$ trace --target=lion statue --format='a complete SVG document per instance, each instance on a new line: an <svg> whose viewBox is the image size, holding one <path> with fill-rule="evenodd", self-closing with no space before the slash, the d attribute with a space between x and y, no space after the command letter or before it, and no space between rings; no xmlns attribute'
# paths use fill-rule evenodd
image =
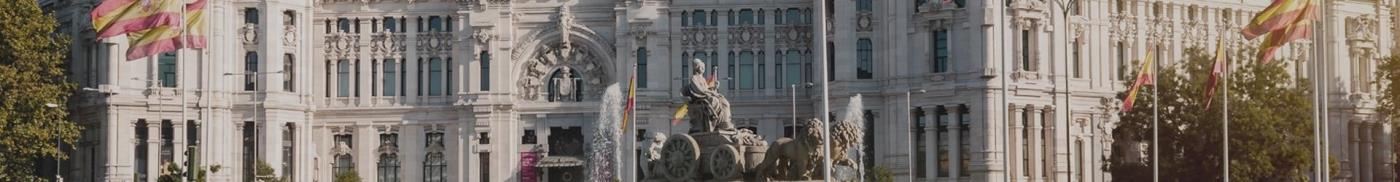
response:
<svg viewBox="0 0 1400 182"><path fill-rule="evenodd" d="M835 123L833 130L834 131L831 137L832 143L832 161L834 165L841 166L859 167L857 162L851 158L852 156L848 155L848 151L863 141L862 129L857 125L856 121L847 120L845 121Z"/></svg>
<svg viewBox="0 0 1400 182"><path fill-rule="evenodd" d="M820 174L819 171L822 167L822 154L821 150L822 142L822 134L823 122L816 119L809 119L804 123L806 127L796 133L797 138L781 138L774 142L768 150L763 160L757 168L760 175L771 179L784 180L808 180L817 178Z"/></svg>

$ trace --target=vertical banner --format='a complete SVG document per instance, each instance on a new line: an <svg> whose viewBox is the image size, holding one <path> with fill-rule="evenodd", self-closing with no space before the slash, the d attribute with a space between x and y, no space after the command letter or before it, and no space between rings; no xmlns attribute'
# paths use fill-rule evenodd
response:
<svg viewBox="0 0 1400 182"><path fill-rule="evenodd" d="M521 182L534 182L538 181L539 174L535 166L539 159L539 155L535 152L521 152L520 163L521 167L520 170Z"/></svg>

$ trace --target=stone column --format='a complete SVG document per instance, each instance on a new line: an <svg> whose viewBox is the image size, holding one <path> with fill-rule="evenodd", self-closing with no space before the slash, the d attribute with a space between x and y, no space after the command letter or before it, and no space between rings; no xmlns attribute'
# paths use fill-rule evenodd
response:
<svg viewBox="0 0 1400 182"><path fill-rule="evenodd" d="M407 77L402 80L406 83L399 83L404 86L405 86L404 93L406 101L402 102L406 105L418 104L418 80L422 78L417 73L420 68L418 64L419 57L417 49L418 45L417 41L418 31L417 26L407 26L405 32L406 54L402 60L402 61L406 62L407 68L399 71L406 71L404 75ZM408 25L414 25L414 23L419 23L417 17L404 17L405 21L399 22Z"/></svg>
<svg viewBox="0 0 1400 182"><path fill-rule="evenodd" d="M948 130L950 133L950 138L948 142L950 147L950 154L949 158L950 164L949 176L953 181L957 181L962 170L968 170L961 168L961 155L970 155L961 153L962 147L959 142L966 139L961 138L961 122L962 117L969 117L966 115L960 114L966 110L966 108L953 106L956 107L948 114L955 117L949 117L954 119L949 121L949 126Z"/></svg>
<svg viewBox="0 0 1400 182"><path fill-rule="evenodd" d="M1361 167L1361 158L1359 154L1362 149L1360 148L1361 142L1360 125L1356 123L1347 123L1347 141L1347 145L1343 146L1346 151L1341 153L1342 157L1340 158L1348 159L1340 162L1342 167L1340 175L1344 180L1346 178L1359 179Z"/></svg>
<svg viewBox="0 0 1400 182"><path fill-rule="evenodd" d="M924 170L927 178L930 179L936 178L937 174L937 159L936 150L937 152L936 140L938 140L938 136L936 134L937 129L936 124L936 110L930 109L929 112L924 112L926 118L931 122L927 122L922 129L925 133L924 140L925 150L922 155L926 156L925 161L919 161L924 163L926 167ZM930 108L937 108L935 107L927 107Z"/></svg>
<svg viewBox="0 0 1400 182"><path fill-rule="evenodd" d="M147 156L146 161L146 181L155 181L160 173L160 159L159 155L160 143L160 123L157 119L156 123L148 120L146 125L147 135L146 144L147 149L145 155Z"/></svg>
<svg viewBox="0 0 1400 182"><path fill-rule="evenodd" d="M401 160L400 165L400 179L403 181L424 181L424 162L426 155L427 138L422 125L402 125L399 132L398 156Z"/></svg>
<svg viewBox="0 0 1400 182"><path fill-rule="evenodd" d="M1373 181L1373 176L1377 170L1375 165L1376 163L1374 155L1374 141L1375 137L1373 132L1373 125L1369 123L1363 123L1359 130L1358 134L1361 136L1361 145L1359 153L1362 159L1357 162L1361 163L1362 167L1358 169L1360 175L1357 179L1361 181Z"/></svg>
<svg viewBox="0 0 1400 182"><path fill-rule="evenodd" d="M185 141L186 143L186 130L185 126L184 121L172 120L172 133L169 134L173 135L172 137L172 163L179 164L184 167L187 164L183 162L188 160L185 154L186 148ZM180 84L181 88L186 85Z"/></svg>
<svg viewBox="0 0 1400 182"><path fill-rule="evenodd" d="M259 142L260 146L259 148L261 155L260 159L273 169L274 173L273 174L279 175L283 174L282 164L283 160L283 139L285 123L284 121L277 121L282 118L274 117L262 116L270 119L264 120L259 124L262 130L259 134L260 135L259 139L264 140Z"/></svg>
<svg viewBox="0 0 1400 182"><path fill-rule="evenodd" d="M1037 180L1041 180L1044 175L1044 150L1043 146L1045 142L1044 137L1043 117L1044 111L1039 109L1034 108L1034 106L1026 106L1031 115L1027 118L1029 121L1029 125L1030 136L1028 140L1030 151L1027 157L1031 160L1027 165L1031 165L1027 174L1030 174L1030 179Z"/></svg>
<svg viewBox="0 0 1400 182"><path fill-rule="evenodd" d="M1007 107L1011 111L1008 120L1012 126L1009 127L1012 135L1008 149L1007 154L1011 156L1009 163L1011 163L1011 169L1007 169L1009 174L1016 178L1025 176L1026 172L1022 166L1029 165L1022 159L1030 156L1026 156L1023 148L1027 142L1024 138L1023 131L1030 128L1025 128L1024 121L1024 110L1013 104Z"/></svg>

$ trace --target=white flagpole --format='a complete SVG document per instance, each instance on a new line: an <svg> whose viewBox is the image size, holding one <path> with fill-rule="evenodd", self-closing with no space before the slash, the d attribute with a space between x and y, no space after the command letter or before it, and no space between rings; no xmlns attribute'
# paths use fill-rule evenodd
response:
<svg viewBox="0 0 1400 182"><path fill-rule="evenodd" d="M1159 181L1160 171L1159 173L1160 161L1159 155L1160 147L1158 144L1159 137L1158 124L1159 98L1158 91L1160 87L1160 83L1158 83L1158 79L1161 75L1159 74L1160 66L1159 62L1164 60L1157 60L1151 57L1146 59L1153 59L1151 76L1153 80L1153 101L1152 134L1152 155L1153 161L1152 166L1153 180L1154 182ZM1149 52L1156 49L1150 48ZM1149 56L1156 56L1158 55L1149 54ZM1155 54L1163 54L1158 52Z"/></svg>
<svg viewBox="0 0 1400 182"><path fill-rule="evenodd" d="M1325 116L1327 109L1327 83L1326 64L1322 62L1326 55L1326 35L1314 35L1314 52L1312 61L1313 67L1312 72L1313 74L1315 103L1314 104L1314 155L1315 159L1314 164L1316 181L1328 181L1326 141L1327 130L1325 125L1327 124L1327 116ZM1313 28L1322 29L1324 32L1326 28L1325 22L1326 18L1323 18L1317 21L1325 23L1316 23ZM1319 13L1326 17L1327 9L1326 1L1323 1L1322 8L1318 9Z"/></svg>
<svg viewBox="0 0 1400 182"><path fill-rule="evenodd" d="M634 62L631 81L628 86L629 88L628 95L630 102L629 115L624 117L629 117L628 127L634 136L646 136L642 133L638 133L639 131L636 126L637 121L636 116L637 100L635 94L637 75L638 68L637 63ZM632 174L632 180L636 181L640 181L641 174L638 173L637 167L640 163L638 156L638 142L636 138L630 140L631 146L629 147L630 153L629 160L633 161L632 165L628 165L627 167L630 171L628 173ZM624 136L623 138L628 138Z"/></svg>
<svg viewBox="0 0 1400 182"><path fill-rule="evenodd" d="M827 39L826 8L826 0L814 1L815 17L808 20L816 26L813 26L815 39L812 44L816 48L813 55L814 59L821 65L819 69L822 94L821 99L821 111L818 115L822 120L827 122L823 126L822 138L823 144L823 173L823 180L827 182L832 181L832 174L831 143L830 139L831 127L830 106L828 73L827 70L831 65L828 64L826 55L828 50L826 45Z"/></svg>

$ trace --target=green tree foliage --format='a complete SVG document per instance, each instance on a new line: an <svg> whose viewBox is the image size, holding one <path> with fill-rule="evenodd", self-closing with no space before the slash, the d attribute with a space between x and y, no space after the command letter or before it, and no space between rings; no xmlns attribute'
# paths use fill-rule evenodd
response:
<svg viewBox="0 0 1400 182"><path fill-rule="evenodd" d="M264 161L259 160L256 167L255 171L256 179L261 182L281 182L290 181L290 179L283 178L278 176L273 168Z"/></svg>
<svg viewBox="0 0 1400 182"><path fill-rule="evenodd" d="M361 178L355 171L355 170L345 170L347 171L337 172L333 180L333 182L361 182Z"/></svg>
<svg viewBox="0 0 1400 182"><path fill-rule="evenodd" d="M1236 67L1231 71L1229 86L1231 181L1305 181L1312 166L1312 116L1311 88L1306 80L1292 77L1286 67L1287 61L1274 61L1265 65L1252 60L1253 49L1242 49L1230 60ZM1186 59L1178 61L1175 65L1162 65L1158 81L1160 99L1159 112L1160 177L1165 181L1222 181L1222 95L1218 93L1208 110L1204 103L1205 83L1212 67L1213 55L1198 48L1187 49ZM1140 94L1134 109L1123 114L1120 123L1113 131L1114 144L1112 157L1104 167L1117 179L1152 179L1151 150L1141 152L1148 155L1136 162L1127 156L1136 155L1131 150L1151 143L1153 115L1153 86L1145 86ZM1119 98L1124 98L1127 93L1119 93Z"/></svg>
<svg viewBox="0 0 1400 182"><path fill-rule="evenodd" d="M895 181L894 178L894 174L892 170L888 167L884 166L876 166L868 171L870 172L866 172L868 181L879 182L891 182Z"/></svg>
<svg viewBox="0 0 1400 182"><path fill-rule="evenodd" d="M1377 69L1377 82L1372 84L1377 84L1379 93L1377 99L1378 105L1376 109L1383 121L1392 121L1400 115L1400 89L1395 89L1400 87L1400 55L1393 55L1382 60ZM1391 158L1392 162L1400 162L1400 158ZM1400 174L1400 168L1395 168L1392 172ZM1400 145L1393 145L1393 149L1400 150ZM1400 131L1398 127L1390 131Z"/></svg>
<svg viewBox="0 0 1400 182"><path fill-rule="evenodd" d="M42 11L35 0L0 1L0 35L0 181L35 181L43 178L34 175L40 159L47 158L67 159L57 142L75 143L81 128L67 119L68 112L62 107L49 107L48 104L64 105L74 89L74 85L66 80L64 65L65 55L69 52L67 46L69 39L55 32L58 24L53 16Z"/></svg>
<svg viewBox="0 0 1400 182"><path fill-rule="evenodd" d="M163 170L160 175L157 179L158 182L180 182L189 175L187 170L182 166L178 164L166 164ZM216 173L221 170L222 166L218 165L213 166L206 166L203 168L198 169L197 176L189 180L195 182L203 182L208 181L206 176L210 173Z"/></svg>

